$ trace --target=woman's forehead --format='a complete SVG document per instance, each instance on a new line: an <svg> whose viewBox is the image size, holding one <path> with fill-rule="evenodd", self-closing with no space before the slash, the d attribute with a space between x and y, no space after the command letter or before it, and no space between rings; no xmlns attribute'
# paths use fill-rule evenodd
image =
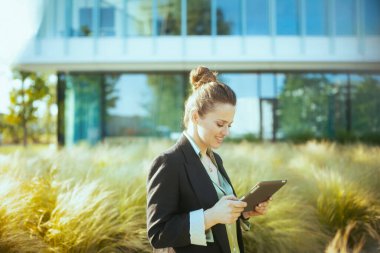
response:
<svg viewBox="0 0 380 253"><path fill-rule="evenodd" d="M212 118L225 121L227 122L231 122L233 119L235 112L236 108L234 105L228 104L217 103L216 105L215 103L213 110L208 113Z"/></svg>

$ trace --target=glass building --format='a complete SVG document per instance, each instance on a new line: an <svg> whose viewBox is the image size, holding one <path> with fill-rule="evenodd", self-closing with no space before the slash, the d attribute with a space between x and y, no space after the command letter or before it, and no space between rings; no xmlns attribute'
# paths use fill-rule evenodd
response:
<svg viewBox="0 0 380 253"><path fill-rule="evenodd" d="M19 68L31 70L52 69L58 73L59 143L68 145L83 141L94 143L100 140L140 136L174 137L182 130L182 120L184 103L189 90L188 73L196 65L205 65L220 72L220 79L231 86L238 96L237 112L231 131L231 138L249 138L266 140L319 138L338 139L357 138L368 139L380 137L380 0L154 0L50 0L45 3L43 20L38 33L20 59Z"/></svg>

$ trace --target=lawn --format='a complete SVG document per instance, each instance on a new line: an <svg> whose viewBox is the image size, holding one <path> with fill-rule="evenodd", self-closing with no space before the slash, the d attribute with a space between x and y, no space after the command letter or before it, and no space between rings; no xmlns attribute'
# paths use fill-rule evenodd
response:
<svg viewBox="0 0 380 253"><path fill-rule="evenodd" d="M42 147L27 149L15 147L0 147L0 252L152 252L146 237L145 203L146 199L145 186L147 171L153 158L173 143L168 141L146 139L129 141L119 144L102 144L94 147L78 146L74 148L57 150L53 147ZM380 245L380 148L358 144L345 146L332 143L313 142L297 145L284 143L276 144L256 144L244 143L227 143L217 151L224 159L224 164L239 196L244 193L259 180L287 179L289 183L274 197L267 215L251 219L252 230L243 234L247 253L300 252L376 252Z"/></svg>

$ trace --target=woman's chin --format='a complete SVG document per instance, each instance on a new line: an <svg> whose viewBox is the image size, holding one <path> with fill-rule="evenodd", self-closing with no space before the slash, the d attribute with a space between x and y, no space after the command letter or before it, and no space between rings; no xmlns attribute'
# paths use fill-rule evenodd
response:
<svg viewBox="0 0 380 253"><path fill-rule="evenodd" d="M215 142L212 146L213 149L215 149L219 148L222 144L222 142Z"/></svg>

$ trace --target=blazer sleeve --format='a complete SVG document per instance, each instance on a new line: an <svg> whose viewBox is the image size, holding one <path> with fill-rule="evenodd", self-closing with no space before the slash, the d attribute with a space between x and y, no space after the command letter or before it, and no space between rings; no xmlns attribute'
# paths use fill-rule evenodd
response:
<svg viewBox="0 0 380 253"><path fill-rule="evenodd" d="M180 213L179 206L179 197L180 192L179 185L179 178L178 161L172 161L176 159L169 159L168 155L164 154L155 159L150 169L147 180L147 230L149 241L154 248L180 247L190 245L190 220L189 213Z"/></svg>

